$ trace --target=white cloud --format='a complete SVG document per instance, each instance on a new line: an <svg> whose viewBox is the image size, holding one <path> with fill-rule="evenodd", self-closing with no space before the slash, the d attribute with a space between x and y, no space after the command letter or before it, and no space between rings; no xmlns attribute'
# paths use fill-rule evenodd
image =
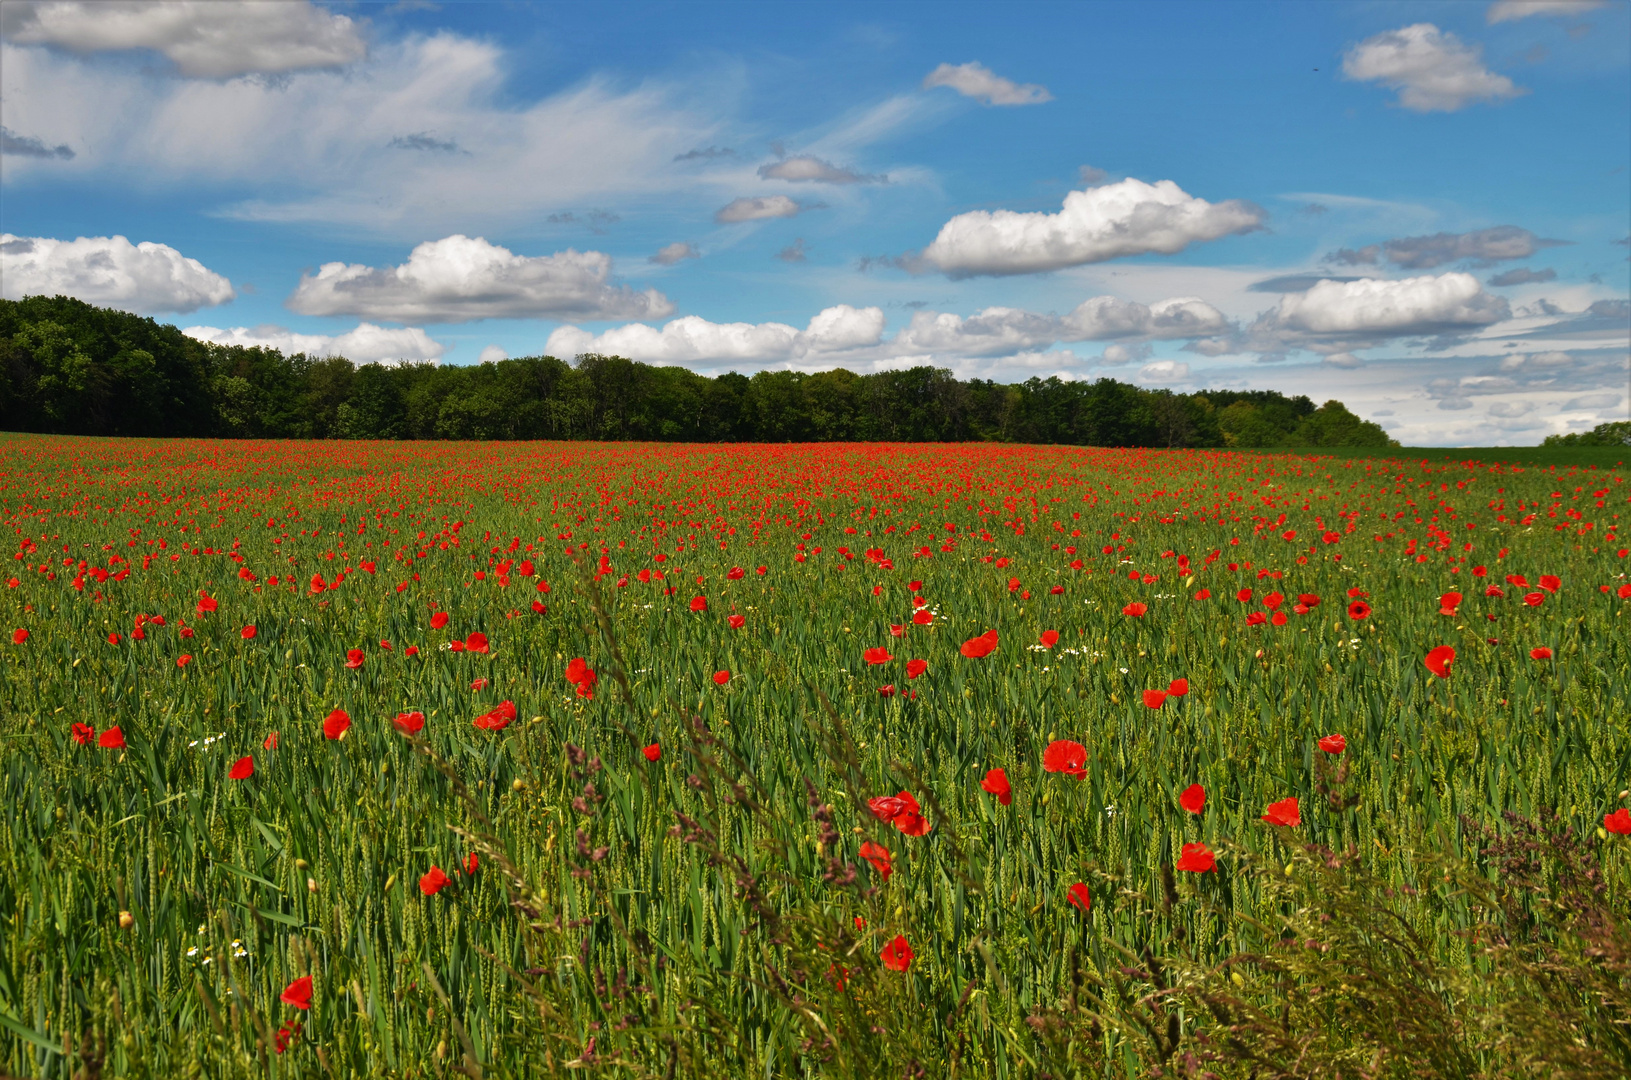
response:
<svg viewBox="0 0 1631 1080"><path fill-rule="evenodd" d="M1363 367L1364 361L1350 352L1340 351L1323 356L1323 363L1332 367L1344 369L1353 369Z"/></svg>
<svg viewBox="0 0 1631 1080"><path fill-rule="evenodd" d="M815 315L804 331L783 323L714 323L692 315L671 321L659 330L643 324L624 325L595 336L572 325L559 328L551 334L546 345L547 354L568 357L589 353L617 355L645 362L663 364L726 362L773 363L809 357L813 354L839 352L878 343L885 323L880 307L857 308L839 304Z"/></svg>
<svg viewBox="0 0 1631 1080"><path fill-rule="evenodd" d="M685 259L695 259L700 258L700 253L690 242L674 242L662 248L657 252L648 258L650 262L665 266L674 265Z"/></svg>
<svg viewBox="0 0 1631 1080"><path fill-rule="evenodd" d="M627 90L593 78L536 101L516 103L509 82L511 66L499 43L442 33L381 43L363 60L343 70L293 71L276 79L246 78L217 82L155 78L131 65L105 65L42 47L0 43L0 92L8 128L74 148L72 162L6 155L1 161L7 187L23 177L67 173L150 189L187 185L259 193L243 202L204 210L243 220L335 224L404 241L459 232L496 232L558 212L707 187L718 182L673 165L674 155L717 136L717 122L690 104L728 94L729 85L672 86L651 78ZM406 152L392 141L430 132L439 140L455 139L460 152Z"/></svg>
<svg viewBox="0 0 1631 1080"><path fill-rule="evenodd" d="M988 105L1015 106L1039 104L1054 100L1045 87L1035 84L1018 84L998 76L977 62L969 62L961 65L941 64L925 78L922 84L924 88L949 87L961 95L979 100Z"/></svg>
<svg viewBox="0 0 1631 1080"><path fill-rule="evenodd" d="M222 345L272 348L289 355L302 352L317 357L343 356L358 364L409 361L437 362L449 349L433 339L420 328L387 328L362 321L354 330L337 336L301 334L279 326L267 325L226 329L207 326L183 327L183 333L196 339Z"/></svg>
<svg viewBox="0 0 1631 1080"><path fill-rule="evenodd" d="M1487 412L1492 417L1504 419L1514 419L1525 415L1533 410L1535 406L1533 402L1519 401L1511 402L1497 402L1490 405Z"/></svg>
<svg viewBox="0 0 1631 1080"><path fill-rule="evenodd" d="M935 240L918 256L908 259L908 266L939 270L951 277L1033 273L1147 253L1174 254L1190 244L1254 230L1260 226L1264 215L1259 208L1235 199L1214 204L1189 195L1168 179L1151 184L1130 178L1120 182L1068 193L1058 214L1023 213L1004 210L967 212L945 222Z"/></svg>
<svg viewBox="0 0 1631 1080"><path fill-rule="evenodd" d="M812 155L795 155L758 168L758 176L763 179L779 179L791 182L813 182L835 184L863 184L887 182L887 176L880 174L862 174L848 168L842 168Z"/></svg>
<svg viewBox="0 0 1631 1080"><path fill-rule="evenodd" d="M1577 15L1604 6L1604 0L1498 0L1486 10L1486 21L1491 24L1537 16L1568 16Z"/></svg>
<svg viewBox="0 0 1631 1080"><path fill-rule="evenodd" d="M1345 282L1322 281L1303 293L1285 295L1277 305L1259 319L1258 330L1283 330L1301 334L1358 336L1424 333L1459 327L1481 327L1504 319L1509 313L1507 301L1484 292L1476 278L1463 272L1388 281L1368 278Z"/></svg>
<svg viewBox="0 0 1631 1080"><path fill-rule="evenodd" d="M508 352L500 346L495 344L489 344L482 349L477 358L478 363L495 363L508 359Z"/></svg>
<svg viewBox="0 0 1631 1080"><path fill-rule="evenodd" d="M68 295L90 303L117 307L143 313L194 311L202 307L218 305L234 299L235 293L228 279L165 244L147 242L132 245L125 236L83 237L68 241L39 237L21 237L0 233L0 295L12 300L28 295Z"/></svg>
<svg viewBox="0 0 1631 1080"><path fill-rule="evenodd" d="M1122 366L1130 362L1148 359L1153 349L1147 344L1137 344L1131 345L1113 344L1106 347L1103 353L1098 359L1098 363L1104 366Z"/></svg>
<svg viewBox="0 0 1631 1080"><path fill-rule="evenodd" d="M879 307L832 306L814 317L804 332L784 323L714 323L693 315L674 320L659 329L640 324L617 327L596 335L572 326L559 328L549 337L548 352L559 357L598 352L658 363L700 363L750 362L764 364L808 362L817 354L837 356L847 362L886 364L899 360L950 362L966 358L1012 358L1024 355L1048 356L1044 366L1058 367L1064 355L1079 363L1074 354L1046 352L1056 343L1112 339L1151 339L1184 337L1225 327L1227 322L1219 311L1195 298L1175 298L1148 305L1096 296L1064 316L994 306L967 317L945 312L919 311L891 339L883 339L884 317ZM1110 364L1148 358L1149 348L1136 342L1106 349Z"/></svg>
<svg viewBox="0 0 1631 1080"><path fill-rule="evenodd" d="M1479 48L1463 44L1456 36L1429 23L1419 23L1376 35L1351 48L1343 58L1343 72L1348 78L1358 81L1374 81L1399 92L1399 104L1415 112L1456 111L1477 101L1499 101L1527 93L1505 76L1494 73L1483 66Z"/></svg>
<svg viewBox="0 0 1631 1080"><path fill-rule="evenodd" d="M1622 395L1615 392L1603 392L1581 395L1571 399L1562 406L1564 411L1579 411L1611 409L1619 405L1622 400Z"/></svg>
<svg viewBox="0 0 1631 1080"><path fill-rule="evenodd" d="M325 263L315 276L304 275L286 305L296 312L311 315L349 315L405 322L459 322L498 317L573 317L594 319L661 318L673 312L673 304L655 288L640 292L609 282L612 259L601 252L569 250L546 256L524 257L482 239L456 235L417 245L404 265L377 269L359 264Z"/></svg>
<svg viewBox="0 0 1631 1080"><path fill-rule="evenodd" d="M716 222L724 224L776 218L787 218L796 216L805 208L785 194L763 197L745 197L736 199L718 211L715 216Z"/></svg>
<svg viewBox="0 0 1631 1080"><path fill-rule="evenodd" d="M226 3L219 0L166 0L159 2L100 0L93 2L7 3L0 31L16 44L51 45L82 53L139 49L156 50L175 63L181 75L217 79L252 73L273 74L305 69L341 67L363 58L367 49L359 28L348 16L335 14L301 0Z"/></svg>
<svg viewBox="0 0 1631 1080"><path fill-rule="evenodd" d="M1189 365L1183 362L1168 360L1160 360L1145 365L1138 371L1138 378L1142 381L1161 384L1181 382L1188 379L1190 374Z"/></svg>

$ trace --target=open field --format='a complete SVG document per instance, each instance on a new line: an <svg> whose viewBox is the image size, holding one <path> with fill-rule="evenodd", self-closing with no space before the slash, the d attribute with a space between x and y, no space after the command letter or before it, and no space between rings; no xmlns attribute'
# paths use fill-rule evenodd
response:
<svg viewBox="0 0 1631 1080"><path fill-rule="evenodd" d="M1555 447L1535 446L1531 447L1470 447L1466 448L1420 447L1337 447L1312 450L1251 451L1255 453L1295 454L1314 454L1333 457L1343 460L1386 459L1405 461L1428 461L1442 464L1472 461L1488 464L1504 463L1540 468L1568 468L1623 469L1631 459L1631 447L1569 446Z"/></svg>
<svg viewBox="0 0 1631 1080"><path fill-rule="evenodd" d="M1631 650L1624 472L1404 460L1016 446L205 442L14 437L0 443L0 508L15 557L0 575L0 738L7 818L0 844L0 1073L50 1077L538 1076L999 1076L1625 1075L1631 986L1631 794Z"/></svg>

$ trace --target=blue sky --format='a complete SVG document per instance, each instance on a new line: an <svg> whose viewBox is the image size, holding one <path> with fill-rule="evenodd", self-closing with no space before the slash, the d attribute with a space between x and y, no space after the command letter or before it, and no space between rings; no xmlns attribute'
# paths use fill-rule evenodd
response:
<svg viewBox="0 0 1631 1080"><path fill-rule="evenodd" d="M197 336L387 361L610 352L705 372L941 365L964 377L1119 379L1183 390L1242 386L1340 398L1409 445L1522 444L1626 416L1631 363L1631 2L1548 3L604 4L24 3L0 6L0 287L6 297L57 291L171 320Z"/></svg>

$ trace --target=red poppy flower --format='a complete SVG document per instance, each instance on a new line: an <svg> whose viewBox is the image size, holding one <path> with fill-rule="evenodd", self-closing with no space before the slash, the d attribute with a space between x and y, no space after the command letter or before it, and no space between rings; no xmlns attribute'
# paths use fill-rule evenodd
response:
<svg viewBox="0 0 1631 1080"><path fill-rule="evenodd" d="M701 612L706 610L708 605L707 599L703 596L696 596L690 602L689 608L693 612Z"/></svg>
<svg viewBox="0 0 1631 1080"><path fill-rule="evenodd" d="M1275 826L1294 827L1300 825L1300 813L1297 797L1291 797L1269 804L1261 818L1265 822Z"/></svg>
<svg viewBox="0 0 1631 1080"><path fill-rule="evenodd" d="M487 636L481 632L477 631L471 633L464 642L467 651L486 655L489 651L489 644Z"/></svg>
<svg viewBox="0 0 1631 1080"><path fill-rule="evenodd" d="M275 750L279 747L279 732L273 730L263 741L263 748Z"/></svg>
<svg viewBox="0 0 1631 1080"><path fill-rule="evenodd" d="M727 616L727 623L733 629L741 629L745 624L745 616L737 614Z"/></svg>
<svg viewBox="0 0 1631 1080"><path fill-rule="evenodd" d="M464 870L467 875L473 876L477 871L479 867L478 853L472 852L467 854L464 864Z"/></svg>
<svg viewBox="0 0 1631 1080"><path fill-rule="evenodd" d="M1603 823L1604 829L1611 833L1621 835L1631 835L1631 810L1623 807L1612 813L1605 814Z"/></svg>
<svg viewBox="0 0 1631 1080"><path fill-rule="evenodd" d="M864 661L870 665L880 665L888 662L894 658L885 647L880 646L866 649L863 654Z"/></svg>
<svg viewBox="0 0 1631 1080"><path fill-rule="evenodd" d="M412 657L419 655L419 647L415 645L409 645L404 651L405 656Z"/></svg>
<svg viewBox="0 0 1631 1080"><path fill-rule="evenodd" d="M432 614L430 620L430 624L433 629L441 629L447 625L449 621L449 615L445 612L439 611Z"/></svg>
<svg viewBox="0 0 1631 1080"><path fill-rule="evenodd" d="M1062 595L1065 591L1063 586L1059 585L1055 585L1050 588L1050 595Z"/></svg>
<svg viewBox="0 0 1631 1080"><path fill-rule="evenodd" d="M993 768L987 772L980 785L984 791L995 796L1000 805L1006 806L1011 804L1012 798L1012 789L1004 770L1000 768Z"/></svg>
<svg viewBox="0 0 1631 1080"><path fill-rule="evenodd" d="M127 746L120 727L116 725L105 730L98 737L98 744L100 748L115 749L123 749Z"/></svg>
<svg viewBox="0 0 1631 1080"><path fill-rule="evenodd" d="M1170 684L1167 692L1172 696L1181 697L1185 696L1189 691L1189 684L1187 678L1178 678L1173 680Z"/></svg>
<svg viewBox="0 0 1631 1080"><path fill-rule="evenodd" d="M1621 599L1631 599L1631 581L1620 586L1615 594Z"/></svg>
<svg viewBox="0 0 1631 1080"><path fill-rule="evenodd" d="M933 615L928 609L920 609L913 612L912 621L915 625L924 626L932 624L933 620Z"/></svg>
<svg viewBox="0 0 1631 1080"><path fill-rule="evenodd" d="M988 656L998 647L998 633L994 630L989 630L978 637L968 640L960 647L960 651L963 656L969 658L982 658Z"/></svg>
<svg viewBox="0 0 1631 1080"><path fill-rule="evenodd" d="M1091 911L1091 896L1088 886L1084 883L1075 883L1068 890L1068 903L1079 908L1084 914Z"/></svg>
<svg viewBox="0 0 1631 1080"><path fill-rule="evenodd" d="M1444 594L1440 597L1440 605L1439 614L1449 616L1455 616L1463 598L1461 593L1452 591Z"/></svg>
<svg viewBox="0 0 1631 1080"><path fill-rule="evenodd" d="M892 684L888 684L878 688L879 695L886 698L893 697L896 693L896 687Z"/></svg>
<svg viewBox="0 0 1631 1080"><path fill-rule="evenodd" d="M419 887L424 896L433 896L443 888L450 883L450 878L438 867L433 865L429 871L420 878Z"/></svg>
<svg viewBox="0 0 1631 1080"><path fill-rule="evenodd" d="M1216 865L1215 855L1206 844L1198 842L1184 844L1175 866L1178 871L1201 873L1215 871Z"/></svg>
<svg viewBox="0 0 1631 1080"><path fill-rule="evenodd" d="M351 717L342 709L336 708L324 719L323 730L326 738L330 740L341 740L351 724Z"/></svg>
<svg viewBox="0 0 1631 1080"><path fill-rule="evenodd" d="M1320 605L1320 598L1315 594L1299 594L1298 599L1298 604L1303 607L1311 609Z"/></svg>
<svg viewBox="0 0 1631 1080"><path fill-rule="evenodd" d="M1042 633L1040 637L1040 644L1045 648L1051 649L1057 642L1059 638L1059 633L1055 630L1047 630Z"/></svg>
<svg viewBox="0 0 1631 1080"><path fill-rule="evenodd" d="M890 970L903 973L907 971L914 957L913 953L904 935L898 935L885 946L879 955L884 966Z"/></svg>
<svg viewBox="0 0 1631 1080"><path fill-rule="evenodd" d="M346 667L352 669L357 669L364 665L365 655L361 649L350 649L347 653Z"/></svg>
<svg viewBox="0 0 1631 1080"><path fill-rule="evenodd" d="M88 745L97 736L94 727L81 723L74 723L71 728L71 735L74 740L81 745Z"/></svg>
<svg viewBox="0 0 1631 1080"><path fill-rule="evenodd" d="M1153 709L1160 708L1164 703L1168 695L1167 691L1156 689L1145 689L1142 694L1143 703L1149 708Z"/></svg>
<svg viewBox="0 0 1631 1080"><path fill-rule="evenodd" d="M402 734L410 736L419 733L425 726L425 717L422 711L414 710L399 713L393 720L393 724Z"/></svg>
<svg viewBox="0 0 1631 1080"><path fill-rule="evenodd" d="M1261 601L1262 605L1266 608L1272 610L1278 609L1284 600L1284 596L1277 592L1271 592L1263 597Z"/></svg>
<svg viewBox="0 0 1631 1080"><path fill-rule="evenodd" d="M1348 616L1352 619L1358 620L1366 618L1370 614L1372 609L1368 604L1361 600L1355 600L1348 605Z"/></svg>
<svg viewBox="0 0 1631 1080"><path fill-rule="evenodd" d="M1060 772L1080 779L1085 776L1085 766L1086 750L1082 744L1068 740L1056 740L1046 747L1043 754L1043 769L1048 772Z"/></svg>
<svg viewBox="0 0 1631 1080"><path fill-rule="evenodd" d="M228 773L229 778L235 780L247 779L254 774L254 762L252 756L245 756L235 761Z"/></svg>
<svg viewBox="0 0 1631 1080"><path fill-rule="evenodd" d="M1523 599L1525 604L1532 607L1540 606L1545 601L1545 594L1537 591L1526 593Z"/></svg>
<svg viewBox="0 0 1631 1080"><path fill-rule="evenodd" d="M1133 602L1128 604L1122 609L1122 613L1126 616L1133 617L1141 617L1146 614L1148 609L1147 605L1141 602Z"/></svg>
<svg viewBox="0 0 1631 1080"><path fill-rule="evenodd" d="M1541 646L1531 650L1529 655L1535 660L1544 660L1553 658L1553 651L1550 647Z"/></svg>
<svg viewBox="0 0 1631 1080"><path fill-rule="evenodd" d="M1248 614L1246 621L1247 626L1250 627L1262 625L1268 621L1268 616L1263 612L1255 611Z"/></svg>
<svg viewBox="0 0 1631 1080"><path fill-rule="evenodd" d="M922 815L920 806L910 793L902 790L898 795L875 797L868 800L868 807L878 819L893 824L901 832L910 836L923 836L932 828Z"/></svg>
<svg viewBox="0 0 1631 1080"><path fill-rule="evenodd" d="M246 640L254 639L258 633L257 628L253 625L246 625L241 629L240 634L241 639Z"/></svg>
<svg viewBox="0 0 1631 1080"><path fill-rule="evenodd" d="M113 645L118 645L121 641L121 636L116 632L110 632L107 638L108 642Z"/></svg>
<svg viewBox="0 0 1631 1080"><path fill-rule="evenodd" d="M642 752L646 759L651 762L655 762L659 760L661 756L661 746L657 743L653 743L643 748Z"/></svg>
<svg viewBox="0 0 1631 1080"><path fill-rule="evenodd" d="M301 1010L310 1010L313 988L313 980L311 976L305 976L292 981L280 995L280 1001Z"/></svg>
<svg viewBox="0 0 1631 1080"><path fill-rule="evenodd" d="M1346 741L1344 736L1340 734L1332 734L1319 739L1317 745L1325 753L1334 755L1344 753L1346 746Z"/></svg>
<svg viewBox="0 0 1631 1080"><path fill-rule="evenodd" d="M912 659L907 662L906 669L908 679L915 679L922 675L926 672L928 666L925 660L919 659Z"/></svg>
<svg viewBox="0 0 1631 1080"><path fill-rule="evenodd" d="M1436 647L1429 652L1424 659L1424 664L1432 673L1441 678L1447 678L1450 672L1451 665L1455 659L1456 653L1453 647L1445 645Z"/></svg>
<svg viewBox="0 0 1631 1080"><path fill-rule="evenodd" d="M207 614L218 610L218 601L201 591L199 600L196 606L196 612L201 615Z"/></svg>
<svg viewBox="0 0 1631 1080"><path fill-rule="evenodd" d="M517 712L513 702L506 700L501 702L491 710L479 716L473 721L473 725L479 729L496 731L504 728L516 718ZM582 684L580 684L580 695L582 692Z"/></svg>
<svg viewBox="0 0 1631 1080"><path fill-rule="evenodd" d="M731 680L731 673L727 670L719 670L714 673L712 678L716 685L724 686Z"/></svg>
<svg viewBox="0 0 1631 1080"><path fill-rule="evenodd" d="M574 684L582 682L592 673L584 658L573 658L568 662L564 673L567 681Z"/></svg>
<svg viewBox="0 0 1631 1080"><path fill-rule="evenodd" d="M1189 786L1179 795L1179 803L1182 808L1192 814L1198 815L1203 812L1206 798L1206 792L1203 786L1197 783Z"/></svg>
<svg viewBox="0 0 1631 1080"><path fill-rule="evenodd" d="M1515 587L1523 588L1527 588L1529 583L1523 575L1511 574L1513 575L1507 575L1505 579L1506 583Z"/></svg>
<svg viewBox="0 0 1631 1080"><path fill-rule="evenodd" d="M865 841L861 846L859 854L861 858L871 864L880 875L886 883L892 874L892 857L888 849L872 841Z"/></svg>

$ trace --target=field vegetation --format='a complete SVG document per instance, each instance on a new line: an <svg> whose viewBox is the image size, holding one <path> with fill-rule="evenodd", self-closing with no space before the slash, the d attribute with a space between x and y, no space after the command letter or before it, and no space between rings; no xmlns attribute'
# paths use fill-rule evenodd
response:
<svg viewBox="0 0 1631 1080"><path fill-rule="evenodd" d="M0 509L14 557L0 575L0 766L7 808L0 857L0 1072L29 1077L1217 1077L1625 1077L1631 1068L1631 665L1623 472L1584 467L1010 445L778 445L161 441L22 436L0 440Z"/></svg>

